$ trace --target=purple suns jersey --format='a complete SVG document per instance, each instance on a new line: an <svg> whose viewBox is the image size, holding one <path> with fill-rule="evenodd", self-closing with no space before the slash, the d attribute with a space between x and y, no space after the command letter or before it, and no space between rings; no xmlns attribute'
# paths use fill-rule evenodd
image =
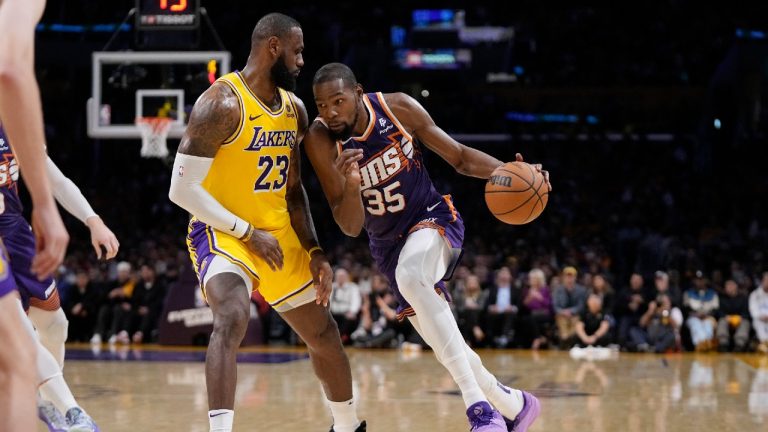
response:
<svg viewBox="0 0 768 432"><path fill-rule="evenodd" d="M414 225L423 219L424 215L445 201L444 197L436 191L424 164L422 154L418 144L397 119L386 104L382 92L364 94L364 103L369 115L369 124L363 136L351 138L340 144L340 149L363 149L363 157L359 164L362 184L361 191L366 214L364 225L372 244L388 243L403 238Z"/></svg>
<svg viewBox="0 0 768 432"><path fill-rule="evenodd" d="M19 171L17 162L11 149L9 141L2 126L0 126L0 235L4 235L8 234L8 230L15 230L20 222L26 223L23 217L23 207L18 194L18 189Z"/></svg>

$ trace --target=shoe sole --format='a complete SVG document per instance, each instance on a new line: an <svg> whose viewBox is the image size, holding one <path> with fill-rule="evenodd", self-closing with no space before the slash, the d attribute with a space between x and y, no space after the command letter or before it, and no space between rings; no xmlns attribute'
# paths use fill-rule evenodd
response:
<svg viewBox="0 0 768 432"><path fill-rule="evenodd" d="M77 428L79 427L73 427L68 430L70 432L100 432L100 429L97 427L93 428L89 427L85 426L87 427Z"/></svg>

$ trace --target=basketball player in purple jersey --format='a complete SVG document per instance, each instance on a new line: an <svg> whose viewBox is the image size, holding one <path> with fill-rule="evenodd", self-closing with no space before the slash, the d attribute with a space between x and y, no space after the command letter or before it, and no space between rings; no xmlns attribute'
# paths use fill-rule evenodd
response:
<svg viewBox="0 0 768 432"><path fill-rule="evenodd" d="M68 236L55 204L45 170L44 134L39 92L34 73L34 29L42 14L45 4L45 0L3 0L0 4L0 28L3 34L0 40L0 116L6 123L7 133L18 143L14 149L33 202L32 219L37 248L30 268L40 279L51 275L63 259L68 241ZM36 374L28 365L36 361L37 353L30 331L31 326L24 316L16 293L16 285L4 248L0 243L0 339L4 346L0 353L0 431L34 431L34 409Z"/></svg>
<svg viewBox="0 0 768 432"><path fill-rule="evenodd" d="M76 402L62 375L68 321L62 309L54 279L50 277L39 279L29 270L35 249L35 239L29 225L22 215L23 207L18 195L18 167L2 124L0 124L0 236L3 240L23 306L36 330L42 347L37 364L41 382L40 391L44 399L38 399L38 415L52 431L75 427L84 430L95 430L95 424ZM97 258L101 258L103 246L106 251L105 258L111 260L116 254L120 245L114 235L93 210L76 185L61 172L51 159L47 158L46 171L50 180L54 197L68 212L82 221L89 227Z"/></svg>
<svg viewBox="0 0 768 432"><path fill-rule="evenodd" d="M421 144L434 151L453 166L461 174L486 179L502 162L486 154L456 142L436 125L425 110L416 101L404 94L364 93L351 70L343 64L331 63L318 70L313 81L315 100L320 115L311 126L304 140L306 150L327 197L337 223L346 234L356 237L364 226L369 236L371 253L380 269L389 279L399 301L398 316L408 318L458 384L465 402L471 431L526 431L540 413L539 401L530 393L506 387L484 368L478 355L467 346L446 301L449 296L441 279L450 274L457 261L464 235L463 223L449 196L443 196L436 191L424 166Z"/></svg>

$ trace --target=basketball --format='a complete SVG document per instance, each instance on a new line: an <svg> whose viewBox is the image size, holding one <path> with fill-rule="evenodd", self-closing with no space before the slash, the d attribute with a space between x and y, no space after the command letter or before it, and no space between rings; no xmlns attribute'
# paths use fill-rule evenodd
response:
<svg viewBox="0 0 768 432"><path fill-rule="evenodd" d="M527 224L537 218L543 211L547 204L549 191L543 175L536 170L532 165L524 162L508 162L494 170L485 187L485 201L490 211L496 218L505 223L515 225Z"/></svg>

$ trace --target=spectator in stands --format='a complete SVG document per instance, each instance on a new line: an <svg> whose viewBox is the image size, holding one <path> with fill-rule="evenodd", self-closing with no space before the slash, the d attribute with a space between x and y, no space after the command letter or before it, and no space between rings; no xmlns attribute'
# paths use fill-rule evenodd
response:
<svg viewBox="0 0 768 432"><path fill-rule="evenodd" d="M725 282L725 294L719 298L719 318L717 327L718 349L721 352L731 351L731 345L737 353L746 351L749 340L750 330L751 330L748 299L747 296L740 292L737 282L731 279Z"/></svg>
<svg viewBox="0 0 768 432"><path fill-rule="evenodd" d="M654 277L655 291L653 294L654 298L660 295L665 295L669 296L672 305L679 308L682 304L682 293L677 285L671 285L668 273L661 271L656 271Z"/></svg>
<svg viewBox="0 0 768 432"><path fill-rule="evenodd" d="M630 282L629 287L625 288L620 294L615 309L615 313L619 318L618 341L624 348L634 349L634 347L629 339L629 332L631 328L639 325L640 318L644 315L647 309L647 302L644 291L644 281L642 276L637 273L633 273L630 278Z"/></svg>
<svg viewBox="0 0 768 432"><path fill-rule="evenodd" d="M671 298L665 294L659 294L655 301L649 302L647 310L640 319L638 326L630 328L630 336L637 351L663 353L674 349L679 346L680 335L679 331L683 322L683 315L680 309L672 305Z"/></svg>
<svg viewBox="0 0 768 432"><path fill-rule="evenodd" d="M164 280L156 277L156 273L154 268L144 263L140 269L140 279L133 292L132 299L132 317L131 322L132 340L134 343L141 344L147 340L154 341L153 332L157 327L158 319L162 311L163 303L167 289Z"/></svg>
<svg viewBox="0 0 768 432"><path fill-rule="evenodd" d="M553 297L553 304L555 312L555 318L561 347L567 346L575 332L575 326L586 305L587 291L583 286L576 284L577 270L573 266L568 266L562 270L562 285L556 288Z"/></svg>
<svg viewBox="0 0 768 432"><path fill-rule="evenodd" d="M359 321L359 317L362 301L360 290L357 284L351 281L348 271L343 268L338 268L335 272L330 308L332 315L338 326L342 342L346 344L350 343L350 334L357 328Z"/></svg>
<svg viewBox="0 0 768 432"><path fill-rule="evenodd" d="M605 347L612 343L611 329L614 322L612 316L604 311L601 296L597 294L593 293L588 296L586 304L586 309L579 315L578 320L575 326L576 340L575 342L582 347L591 346L598 346Z"/></svg>
<svg viewBox="0 0 768 432"><path fill-rule="evenodd" d="M604 310L612 314L615 306L615 294L611 285L602 274L597 274L592 277L590 293L596 294L601 297Z"/></svg>
<svg viewBox="0 0 768 432"><path fill-rule="evenodd" d="M88 273L85 270L81 269L76 272L75 285L69 291L67 298L67 302L63 307L69 321L68 334L67 340L73 342L81 342L88 341L93 332L93 327L95 323L98 309L98 288L91 283Z"/></svg>
<svg viewBox="0 0 768 432"><path fill-rule="evenodd" d="M118 342L127 344L129 340L127 329L129 325L131 316L131 297L135 286L131 271L131 263L122 260L117 266L117 277L106 293L106 298L102 298L98 314L95 332L90 342L94 344L101 344L103 338L108 338L110 345Z"/></svg>
<svg viewBox="0 0 768 432"><path fill-rule="evenodd" d="M758 340L758 351L762 353L768 353L768 272L763 272L761 284L750 294L749 301L749 308L753 324Z"/></svg>
<svg viewBox="0 0 768 432"><path fill-rule="evenodd" d="M550 290L546 285L546 278L544 272L538 268L534 268L528 274L528 286L522 295L522 304L527 314L521 326L524 333L527 333L528 338L531 342L531 348L535 350L547 344L549 330L554 323L552 298Z"/></svg>
<svg viewBox="0 0 768 432"><path fill-rule="evenodd" d="M396 312L397 301L390 291L388 281L380 274L374 274L372 278L372 291L368 298L363 303L360 318L360 326L351 336L355 347L368 348L389 348L398 346L398 335L405 341L410 335L410 324L405 321L398 321Z"/></svg>
<svg viewBox="0 0 768 432"><path fill-rule="evenodd" d="M685 292L683 303L688 313L687 325L691 334L691 339L697 351L709 351L715 346L714 332L717 320L715 318L719 308L719 298L715 290L710 287L702 271L696 271L693 285L689 290Z"/></svg>
<svg viewBox="0 0 768 432"><path fill-rule="evenodd" d="M505 348L509 346L514 338L514 326L519 308L519 292L516 288L512 286L512 275L509 267L502 267L497 273L495 280L495 284L491 287L488 302L487 314L489 338L497 348Z"/></svg>
<svg viewBox="0 0 768 432"><path fill-rule="evenodd" d="M483 346L486 341L486 333L484 329L485 311L487 305L489 294L488 290L482 290L479 279L474 275L469 274L465 279L463 291L457 294L453 300L458 318L457 322L466 341L473 347Z"/></svg>

